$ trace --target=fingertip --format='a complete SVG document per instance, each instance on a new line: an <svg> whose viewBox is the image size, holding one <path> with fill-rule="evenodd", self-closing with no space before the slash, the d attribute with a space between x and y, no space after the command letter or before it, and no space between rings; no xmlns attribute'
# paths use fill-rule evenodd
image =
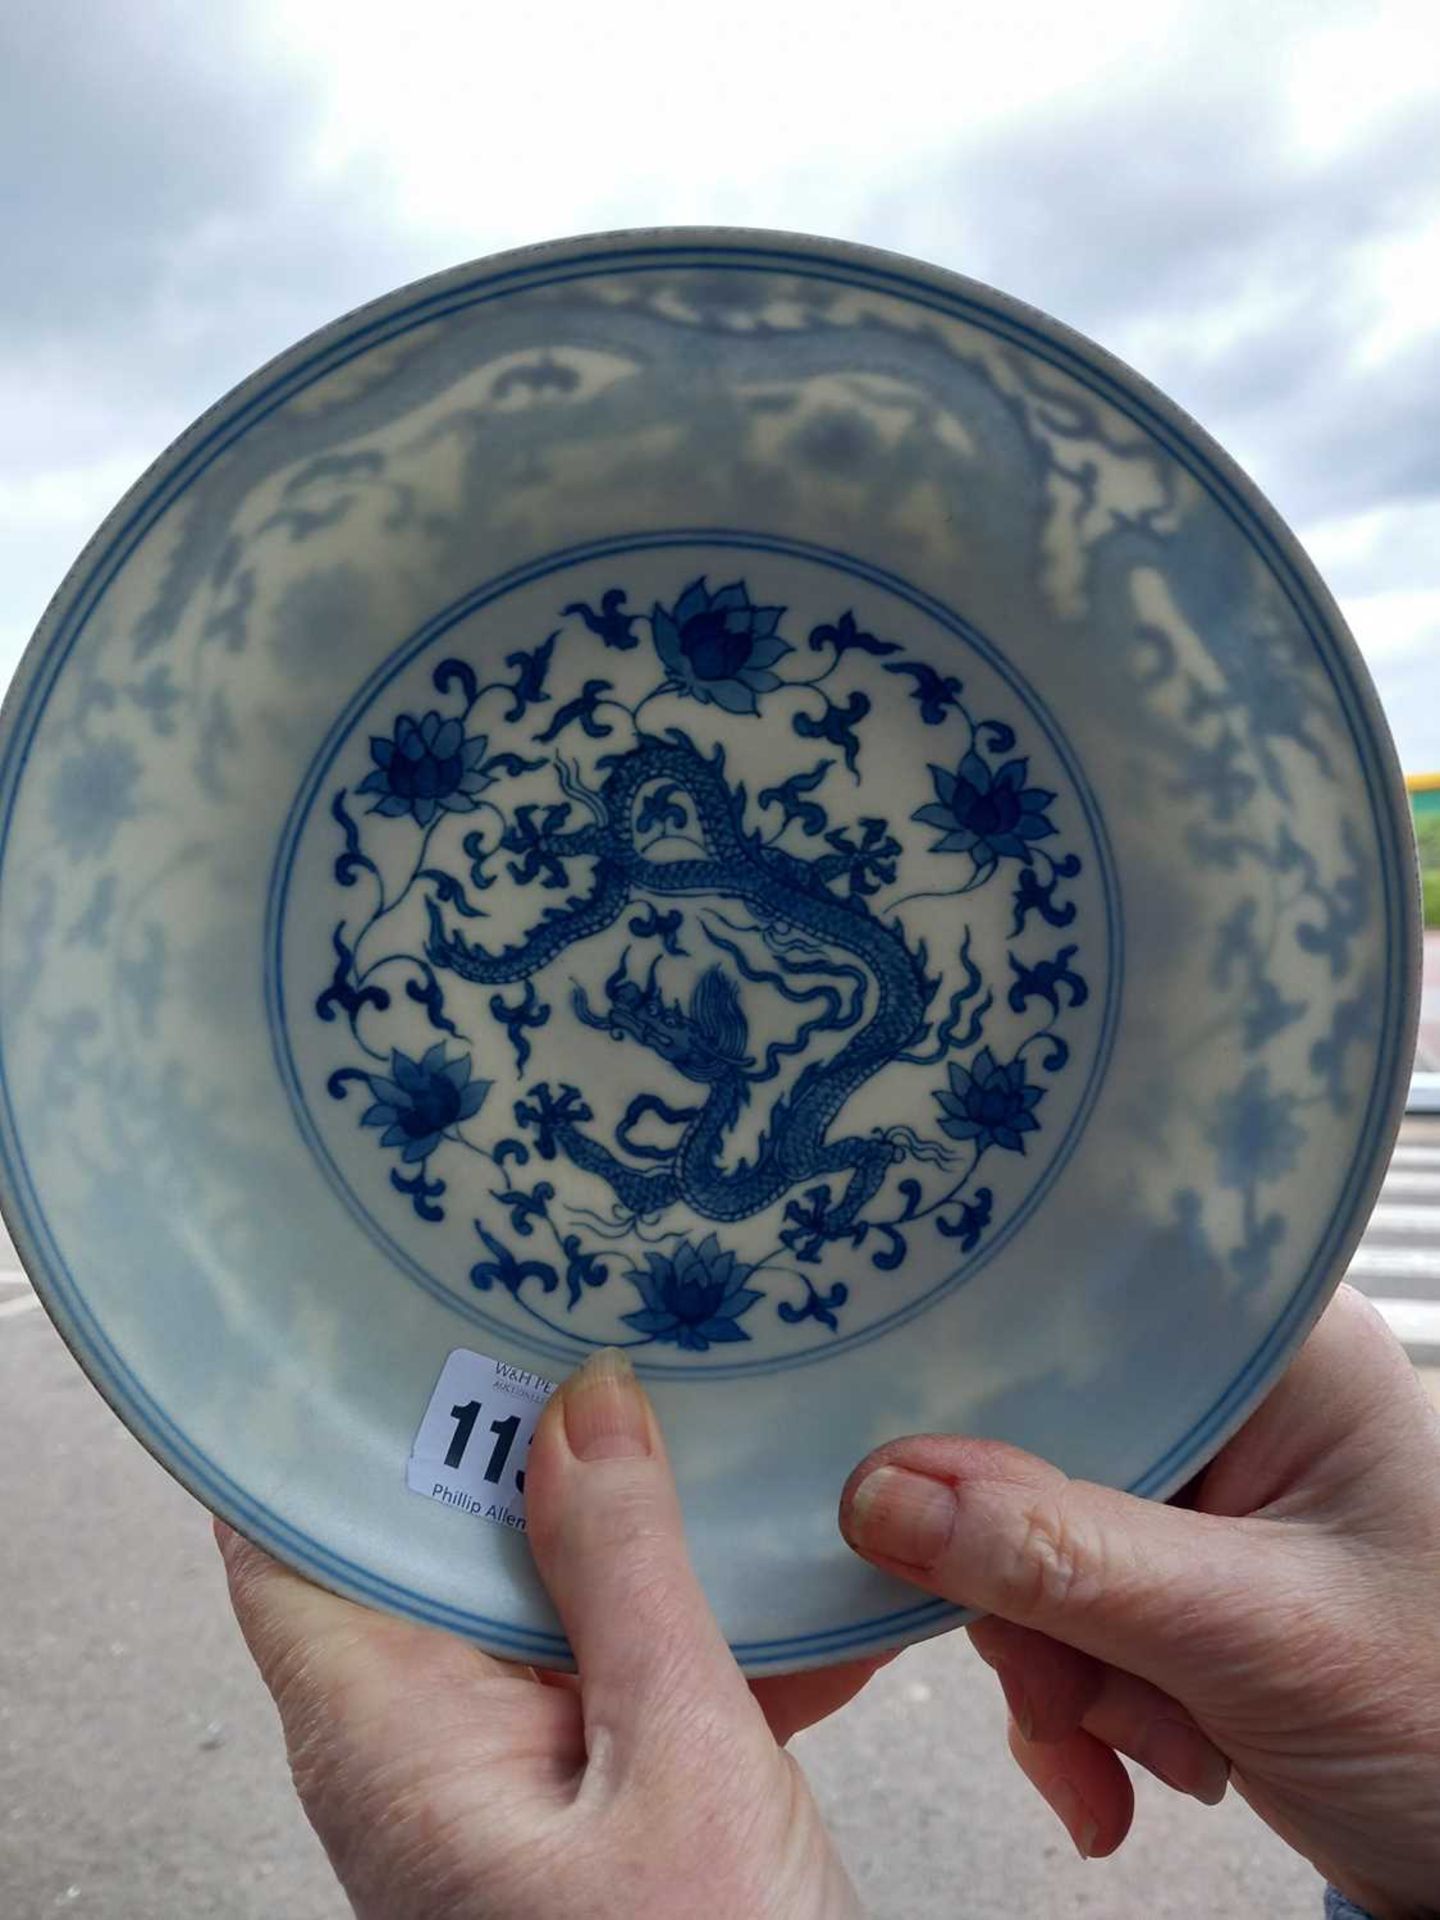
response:
<svg viewBox="0 0 1440 1920"><path fill-rule="evenodd" d="M841 1490L839 1509L841 1531L848 1540L857 1496L865 1482L876 1472L891 1467L908 1465L916 1449L923 1446L928 1436L918 1435L905 1435L886 1441L862 1458L850 1472Z"/></svg>
<svg viewBox="0 0 1440 1920"><path fill-rule="evenodd" d="M1087 1732L1078 1731L1062 1742L1041 1744L1027 1741L1012 1719L1008 1729L1008 1742L1013 1758L1065 1828L1081 1859L1105 1858L1113 1854L1125 1840L1133 1820L1134 1792L1127 1770L1113 1750Z"/></svg>
<svg viewBox="0 0 1440 1920"><path fill-rule="evenodd" d="M572 1552L576 1530L584 1527L602 1482L609 1497L618 1483L637 1474L642 1482L653 1480L653 1463L666 1463L665 1449L653 1408L628 1359L619 1349L603 1349L593 1354L561 1383L544 1408L532 1438L526 1465L526 1529L542 1577L548 1588L559 1575L562 1558Z"/></svg>
<svg viewBox="0 0 1440 1920"><path fill-rule="evenodd" d="M604 1348L589 1357L583 1366L564 1382L557 1396L564 1440L573 1458L584 1465L602 1460L647 1458L654 1454L656 1429L650 1402L627 1355L618 1348Z"/></svg>
<svg viewBox="0 0 1440 1920"><path fill-rule="evenodd" d="M849 1474L840 1495L839 1516L841 1532L852 1546L858 1546L855 1514L865 1506L865 1490L877 1474L899 1473L926 1477L960 1494L970 1483L1008 1483L1060 1477L1054 1466L1005 1443L962 1436L921 1433L897 1437L872 1450Z"/></svg>

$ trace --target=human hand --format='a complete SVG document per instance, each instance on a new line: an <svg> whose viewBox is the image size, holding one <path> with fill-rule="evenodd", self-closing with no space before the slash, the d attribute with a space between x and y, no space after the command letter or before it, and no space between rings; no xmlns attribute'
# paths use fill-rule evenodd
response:
<svg viewBox="0 0 1440 1920"><path fill-rule="evenodd" d="M1263 1819L1354 1901L1382 1920L1440 1913L1440 1426L1397 1342L1370 1305L1343 1287L1279 1386L1187 1493L1192 1509L1153 1503L1068 1478L1056 1468L1003 1444L947 1437L906 1438L876 1449L851 1476L842 1501L842 1528L853 1547L878 1566L988 1616L969 1629L978 1652L998 1673L1011 1711L1011 1752L1088 1856L1112 1853L1129 1829L1134 1801L1120 1752L1206 1802L1222 1797L1227 1774Z"/></svg>
<svg viewBox="0 0 1440 1920"><path fill-rule="evenodd" d="M600 1354L555 1393L537 1428L527 1464L528 1527L538 1566L577 1655L579 1680L514 1667L446 1634L375 1613L311 1586L226 1527L216 1525L238 1621L282 1718L296 1789L361 1920L602 1920L647 1915L841 1920L860 1911L786 1739L854 1694L881 1661L746 1684L704 1600L685 1553L679 1507L658 1426L627 1362Z"/></svg>

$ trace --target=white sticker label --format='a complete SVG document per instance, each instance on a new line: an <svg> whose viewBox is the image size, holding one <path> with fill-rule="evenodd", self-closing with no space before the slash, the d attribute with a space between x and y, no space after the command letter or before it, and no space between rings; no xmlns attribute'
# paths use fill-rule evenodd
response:
<svg viewBox="0 0 1440 1920"><path fill-rule="evenodd" d="M556 1384L532 1372L459 1348L447 1357L414 1441L407 1466L406 1483L412 1492L517 1530L524 1531L524 1468L534 1428Z"/></svg>

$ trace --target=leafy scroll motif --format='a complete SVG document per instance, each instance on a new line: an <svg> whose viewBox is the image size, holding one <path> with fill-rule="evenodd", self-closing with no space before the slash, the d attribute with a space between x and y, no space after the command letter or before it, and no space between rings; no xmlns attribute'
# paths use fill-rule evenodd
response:
<svg viewBox="0 0 1440 1920"><path fill-rule="evenodd" d="M1302 1102L1292 1092L1272 1090L1267 1066L1251 1066L1239 1084L1217 1102L1207 1137L1216 1155L1220 1185L1241 1196L1241 1240L1227 1252L1230 1265L1246 1288L1253 1288L1268 1276L1272 1255L1285 1238L1286 1222L1279 1212L1261 1213L1260 1189L1289 1173L1307 1136L1295 1116Z"/></svg>
<svg viewBox="0 0 1440 1920"><path fill-rule="evenodd" d="M1269 1278L1287 1229L1283 1212L1262 1210L1261 1195L1290 1173L1306 1136L1304 1114L1320 1104L1339 1114L1352 1110L1361 1058L1374 1046L1378 1022L1379 984L1368 976L1335 998L1335 984L1353 981L1357 948L1374 916L1376 881L1349 820L1340 820L1338 857L1329 873L1283 818L1267 835L1229 824L1194 826L1188 837L1192 858L1243 886L1212 934L1208 975L1220 1003L1195 1046L1233 1036L1245 1066L1240 1078L1216 1103L1204 1137L1213 1159L1213 1190L1236 1197L1240 1238L1223 1256L1242 1286L1250 1290ZM1329 1006L1328 1028L1315 1032L1315 1010Z"/></svg>
<svg viewBox="0 0 1440 1920"><path fill-rule="evenodd" d="M1144 742L1161 801L1189 820L1189 855L1233 887L1205 943L1204 1023L1185 1047L1185 1057L1236 1058L1198 1133L1197 1188L1186 1190L1187 1220L1246 1287L1259 1284L1272 1269L1285 1218L1267 1199L1294 1175L1273 1152L1243 1166L1226 1141L1283 1113L1273 1137L1289 1140L1317 1104L1338 1113L1355 1108L1382 1029L1380 984L1372 977L1380 888L1376 845L1341 812L1353 727L1313 636L1324 623L1219 489L1208 484L1198 463L1165 455L1146 429L1084 390L1084 378L1057 382L1035 357L1016 352L994 384L1007 393L1024 460L1053 520L1038 545L1052 557L1045 584L1051 604L1129 638L1130 682L1111 696L1130 703L1127 733ZM1069 927L1063 898L1041 861L1023 871L1016 893L1015 932L1036 914L1057 930Z"/></svg>
<svg viewBox="0 0 1440 1920"><path fill-rule="evenodd" d="M794 641L787 607L703 574L643 610L622 582L562 603L544 639L504 654L505 672L487 680L468 658L441 659L429 677L434 697L392 714L368 740L368 767L329 795L335 884L369 905L334 922L331 976L318 983L314 1009L353 1049L328 1077L337 1102L364 1088L356 1120L393 1159L389 1181L423 1223L438 1224L457 1206L469 1157L490 1169L469 1284L506 1294L546 1326L578 1330L575 1309L600 1292L617 1296L612 1339L704 1356L748 1345L763 1321L836 1335L862 1286L878 1286L903 1266L918 1234L968 1256L1004 1216L981 1166L1024 1157L1047 1126L1047 1101L1073 1050L1061 1031L1089 998L1069 797L1035 781L1011 720L972 709L964 683L841 607ZM608 1035L653 1082L612 1119L578 1048L575 1079L525 1078L563 1003L576 1033ZM934 761L910 769L900 813L858 812L850 795L865 773L871 716L882 701L934 739ZM989 979L962 918L951 951L933 956L906 916L913 900L962 900L986 887L996 891L1008 970ZM764 722L767 742L823 743L752 795L717 738L705 747L691 729L707 712L732 729ZM858 1095L884 1074L898 1075L895 1122L862 1126L847 1118ZM502 882L509 916L533 897L525 931L494 940L490 896ZM599 989L576 973L581 952L608 939L613 962ZM417 1005L437 1035L419 1052L410 1040ZM1008 1024L1003 1055L986 1034L1000 1007ZM747 1152L734 1139L749 1115L764 1119ZM905 889L917 860L933 884Z"/></svg>

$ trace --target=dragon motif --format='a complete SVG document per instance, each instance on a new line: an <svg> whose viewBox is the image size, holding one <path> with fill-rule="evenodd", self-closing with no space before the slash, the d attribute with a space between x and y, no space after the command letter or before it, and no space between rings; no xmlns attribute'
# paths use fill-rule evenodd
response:
<svg viewBox="0 0 1440 1920"><path fill-rule="evenodd" d="M647 612L602 576L593 599L562 597L533 645L503 644L437 660L409 708L386 707L326 809L344 844L330 854L334 885L360 906L325 922L327 978L317 979L313 1013L350 1044L324 1082L336 1102L364 1088L358 1126L389 1159L388 1184L428 1227L465 1205L482 1249L469 1283L566 1338L668 1343L693 1355L750 1341L761 1301L802 1341L837 1332L856 1290L855 1263L895 1275L917 1233L939 1236L918 1272L969 1254L1015 1206L1015 1176L993 1188L979 1170L1027 1151L1051 1121L1050 1093L1090 996L1077 877L1086 865L1050 814L1060 797L1008 718L970 703L963 679L867 627L852 609L825 609L799 643L785 605L702 575ZM884 709L924 751L863 771L873 716ZM752 797L726 760L751 754L763 724L767 780ZM619 1074L597 1075L595 1034L627 1050ZM888 1125L877 1078L906 1068ZM577 1061L571 1081L545 1077L568 1037ZM536 1160L577 1170L587 1182L532 1177ZM604 1103L586 1097L601 1078L623 1086ZM915 900L951 903L909 915Z"/></svg>
<svg viewBox="0 0 1440 1920"><path fill-rule="evenodd" d="M608 1007L597 1012L578 986L571 1001L581 1022L644 1046L709 1092L700 1106L677 1111L647 1093L630 1102L622 1133L649 1111L684 1128L661 1165L639 1168L583 1132L542 1084L532 1096L544 1152L559 1148L577 1166L606 1180L628 1212L649 1217L682 1201L706 1220L736 1221L765 1209L802 1181L847 1174L843 1196L824 1221L827 1238L845 1236L905 1149L889 1131L831 1139L830 1131L852 1093L920 1038L938 982L925 973L925 948L908 944L901 926L880 921L863 897L840 898L827 882L844 860L833 853L810 861L769 846L744 822L744 791L728 784L722 747L707 758L679 735L664 740L648 737L611 760L605 783L587 800L594 819L570 831L535 826L532 815L503 842L511 851L560 861L593 860L593 884L585 898L544 919L517 944L496 955L447 927L440 902L430 898L427 956L432 966L476 984L502 985L528 979L574 945L612 926L636 897L731 900L743 906L778 961L777 970L758 971L722 932L707 930L747 978L764 980L788 999L820 1001L822 1008L791 1040L772 1042L759 1062L750 1054L748 1025L734 981L717 965L701 974L687 1008L663 1000L652 973L643 986L629 979L624 960L607 982ZM728 1132L758 1086L776 1078L784 1055L800 1052L820 1026L855 1028L833 1058L808 1064L772 1110L754 1162L725 1166ZM662 783L688 797L704 852L692 858L655 860L643 853L635 821L644 795ZM854 986L848 1000L835 981L800 991L791 982L811 969L797 951ZM821 957L839 950L865 971L833 968ZM861 1025L858 1008L869 999L872 1009ZM630 1149L653 1160L660 1149Z"/></svg>

